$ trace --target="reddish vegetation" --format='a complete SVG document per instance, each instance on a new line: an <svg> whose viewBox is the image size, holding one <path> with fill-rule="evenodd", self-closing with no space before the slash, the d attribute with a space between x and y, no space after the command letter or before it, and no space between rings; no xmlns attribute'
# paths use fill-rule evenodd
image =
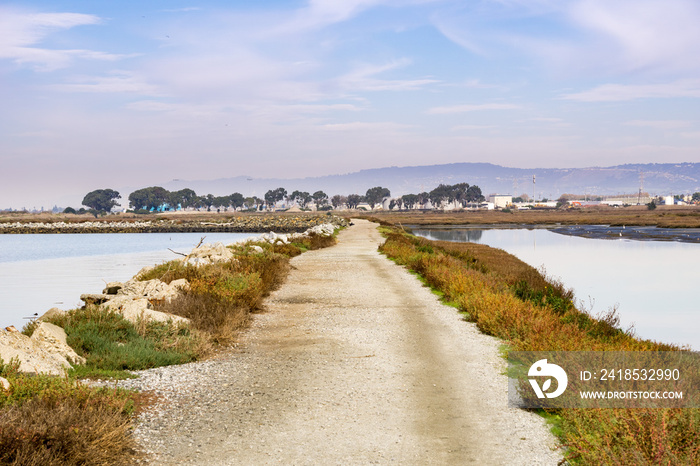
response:
<svg viewBox="0 0 700 466"><path fill-rule="evenodd" d="M475 322L483 332L503 339L512 350L531 351L559 350L574 351L674 351L678 347L639 339L617 327L617 320L614 312L601 318L595 318L576 309L572 301L572 294L557 283L549 282L536 270L504 251L472 243L434 242L412 236L397 229L387 232L388 240L379 249L395 261L420 274L429 285L443 293L445 299L466 313L468 320ZM700 463L700 409L564 409L553 413L560 418L559 426L562 442L568 447L567 458L586 464L696 464Z"/></svg>

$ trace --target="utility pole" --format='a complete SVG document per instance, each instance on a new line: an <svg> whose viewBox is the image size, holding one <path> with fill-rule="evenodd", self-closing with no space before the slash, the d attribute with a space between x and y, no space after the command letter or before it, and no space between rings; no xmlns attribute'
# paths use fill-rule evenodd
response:
<svg viewBox="0 0 700 466"><path fill-rule="evenodd" d="M641 205L641 199L643 188L644 172L642 171L640 171L639 180L640 178L640 184L638 196L638 204L636 205Z"/></svg>
<svg viewBox="0 0 700 466"><path fill-rule="evenodd" d="M535 189L536 179L536 175L533 174L533 203L534 203L536 199L535 196Z"/></svg>

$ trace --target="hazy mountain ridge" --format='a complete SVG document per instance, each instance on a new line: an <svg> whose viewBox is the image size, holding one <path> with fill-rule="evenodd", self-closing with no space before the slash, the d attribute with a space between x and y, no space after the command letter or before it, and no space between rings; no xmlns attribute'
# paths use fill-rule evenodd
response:
<svg viewBox="0 0 700 466"><path fill-rule="evenodd" d="M189 187L199 194L223 195L239 192L245 195L263 197L266 191L282 186L289 192L296 190L312 192L322 190L329 195L358 193L363 195L370 187L381 186L389 188L394 196L431 190L441 183L450 184L464 182L481 187L483 194L497 193L518 195L524 193L533 194L533 174L536 181L534 188L537 197L556 198L565 193L613 195L638 192L640 185L640 173L643 173L643 189L653 195L683 194L700 191L700 163L631 164L607 167L567 168L540 168L530 169L507 167L486 163L453 163L449 164L402 167L390 167L362 170L354 173L292 179L270 178L255 178L240 176L210 180L174 180L161 185L171 191Z"/></svg>

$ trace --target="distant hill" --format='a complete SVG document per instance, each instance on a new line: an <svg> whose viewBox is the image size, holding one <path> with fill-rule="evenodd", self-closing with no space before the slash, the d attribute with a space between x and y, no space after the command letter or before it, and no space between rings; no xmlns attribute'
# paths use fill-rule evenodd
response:
<svg viewBox="0 0 700 466"><path fill-rule="evenodd" d="M171 191L186 188L193 189L199 194L227 195L237 191L246 196L255 195L262 198L267 190L283 187L290 193L295 190L313 192L321 189L330 196L337 194L364 194L370 187L381 186L389 188L394 196L431 190L441 183L452 184L463 182L478 185L485 195L496 193L519 195L523 193L533 196L533 174L536 178L535 191L537 198L545 197L555 199L565 193L606 195L638 192L640 185L640 173L643 174L644 191L654 195L682 194L700 191L700 163L631 164L608 167L546 169L542 168L531 169L513 168L486 163L454 163L450 164L404 167L392 167L363 170L349 174L291 179L257 178L241 176L211 180L174 180L160 185Z"/></svg>

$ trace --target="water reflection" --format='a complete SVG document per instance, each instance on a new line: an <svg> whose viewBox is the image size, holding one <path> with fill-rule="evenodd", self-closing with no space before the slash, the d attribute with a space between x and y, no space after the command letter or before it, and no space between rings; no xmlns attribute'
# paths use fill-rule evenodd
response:
<svg viewBox="0 0 700 466"><path fill-rule="evenodd" d="M568 288L573 288L579 302L594 315L605 312L617 305L624 329L633 323L638 335L643 338L683 345L690 344L695 350L700 349L700 304L696 298L695 285L700 279L700 245L665 241L641 241L594 239L561 235L542 229L483 229L480 239L474 241L508 251L534 267L544 267L548 275L561 280ZM463 241L471 236L465 233L470 230L435 230L413 228L414 233L425 238L452 241Z"/></svg>
<svg viewBox="0 0 700 466"><path fill-rule="evenodd" d="M437 229L425 230L413 228L412 230L416 235L429 237L429 239L441 241L464 242L480 242L483 234L483 230L477 229L447 229L443 230Z"/></svg>

